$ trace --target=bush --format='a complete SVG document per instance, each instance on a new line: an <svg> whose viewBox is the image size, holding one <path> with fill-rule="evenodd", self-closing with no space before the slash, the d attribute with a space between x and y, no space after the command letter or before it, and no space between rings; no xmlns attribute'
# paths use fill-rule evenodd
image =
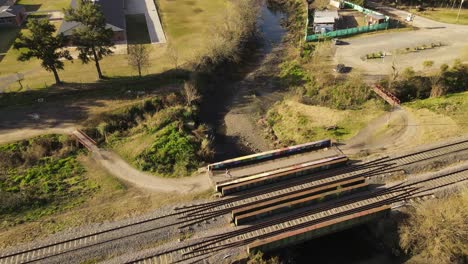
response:
<svg viewBox="0 0 468 264"><path fill-rule="evenodd" d="M44 208L50 206L57 208L75 198L89 192L86 178L83 176L84 172L84 168L76 161L76 148L73 141L67 137L53 135L51 136L43 136L28 140L24 140L16 143L0 146L0 158L2 161L0 164L0 213L5 217L12 213L17 214L28 210Z"/></svg>
<svg viewBox="0 0 468 264"><path fill-rule="evenodd" d="M198 164L198 159L196 152L198 147L193 138L188 135L183 129L181 123L177 122L173 122L156 133L155 134L155 142L147 149L137 157L137 163L142 170L160 173L166 175L175 174L181 176L185 176L190 171L196 168Z"/></svg>
<svg viewBox="0 0 468 264"><path fill-rule="evenodd" d="M434 87L440 88L443 92L437 95L442 95L449 93L462 92L468 90L468 67L459 61L455 61L452 67L448 67L448 65L442 65L439 72L434 73L427 75L416 74L412 69L405 69L400 80L394 82L392 91L403 103L417 99L424 99L429 98ZM427 60L424 64L428 67L432 67L432 62ZM382 82L382 87L388 87L387 83L388 79Z"/></svg>
<svg viewBox="0 0 468 264"><path fill-rule="evenodd" d="M415 256L414 261L422 263L463 263L468 252L468 210L468 190L464 189L461 194L439 200L433 200L418 204L409 211L409 217L400 227L400 243L403 249Z"/></svg>

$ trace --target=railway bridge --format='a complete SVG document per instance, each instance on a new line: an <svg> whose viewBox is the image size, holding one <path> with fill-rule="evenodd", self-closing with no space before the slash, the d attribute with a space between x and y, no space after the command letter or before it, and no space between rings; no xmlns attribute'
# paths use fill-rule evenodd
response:
<svg viewBox="0 0 468 264"><path fill-rule="evenodd" d="M228 160L208 165L205 171L211 179L217 198L191 204L185 204L172 208L170 213L149 216L133 221L119 223L110 228L95 230L78 235L21 247L0 253L0 263L69 263L72 258L77 262L101 256L105 252L111 252L114 257L107 263L222 263L226 258L247 252L269 251L288 246L365 223L386 214L394 208L399 207L412 200L430 198L442 190L466 184L468 177L468 138L462 138L428 146L410 152L363 161L352 161L328 140L323 140ZM456 166L420 175L411 175L411 171L426 164L448 158L464 161ZM142 242L164 244L144 251L134 245ZM176 243L160 243L174 237L180 237ZM136 253L130 253L132 246Z"/></svg>

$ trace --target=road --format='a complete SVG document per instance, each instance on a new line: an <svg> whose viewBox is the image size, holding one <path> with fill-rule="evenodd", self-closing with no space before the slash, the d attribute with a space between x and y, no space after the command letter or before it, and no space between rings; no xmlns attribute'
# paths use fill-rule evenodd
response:
<svg viewBox="0 0 468 264"><path fill-rule="evenodd" d="M337 46L334 59L337 64L342 63L356 70L361 70L370 80L375 80L390 73L393 63L399 71L407 67L412 67L416 70L423 70L422 61L431 60L435 62L434 68L444 63L452 64L455 59L461 58L467 47L468 26L449 24L438 22L418 16L416 16L412 25L420 29L412 31L394 32L389 33L383 32L371 35L365 35L346 39L347 45ZM428 44L441 42L447 46L438 48L405 54L399 54L395 56L388 56L383 59L377 59L365 61L361 60L361 56L371 53L378 52L389 52L393 54L395 50L409 48L413 48L419 45ZM408 12L388 7L377 6L377 7L403 19L407 16Z"/></svg>

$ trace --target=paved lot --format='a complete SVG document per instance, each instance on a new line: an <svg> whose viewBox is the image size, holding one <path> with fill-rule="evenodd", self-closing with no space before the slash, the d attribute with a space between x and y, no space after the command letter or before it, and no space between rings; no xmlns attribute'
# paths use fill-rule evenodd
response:
<svg viewBox="0 0 468 264"><path fill-rule="evenodd" d="M161 22L154 2L153 0L126 0L126 5L127 9L126 14L144 14L146 18L148 30L152 44L162 43L166 43L166 38L162 28Z"/></svg>
<svg viewBox="0 0 468 264"><path fill-rule="evenodd" d="M359 69L372 80L378 79L379 77L390 73L393 61L399 70L412 66L415 70L421 70L423 61L430 60L435 61L435 68L444 63L450 64L456 59L461 57L468 45L467 39L468 33L468 26L448 24L434 21L422 17L416 16L413 24L421 29L420 30L388 33L383 32L373 35L361 36L344 40L350 44L348 45L337 46L335 56L335 63L342 63L353 68L355 70ZM429 45L440 41L448 46L422 51L416 53L400 54L392 58L392 56L388 56L383 59L377 59L366 61L361 60L361 56L371 53L378 52L392 52L398 49L409 48L424 44ZM407 16L408 12L385 7L386 11L403 18Z"/></svg>

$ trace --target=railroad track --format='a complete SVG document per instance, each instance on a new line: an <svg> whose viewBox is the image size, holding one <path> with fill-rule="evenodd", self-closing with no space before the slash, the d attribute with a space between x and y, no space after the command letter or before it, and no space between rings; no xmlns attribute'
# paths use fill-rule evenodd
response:
<svg viewBox="0 0 468 264"><path fill-rule="evenodd" d="M385 162L394 162L396 166L405 166L420 162L442 157L448 155L462 152L468 150L468 139L459 141L444 145L412 153L392 158L388 158L387 160L382 160Z"/></svg>
<svg viewBox="0 0 468 264"><path fill-rule="evenodd" d="M298 192L361 176L370 177L395 170L404 166L468 150L468 139L458 142L396 157L386 157L366 163L362 163L354 166L317 173L312 177L304 177L292 180L287 183L279 183L271 187L267 186L241 193L234 197L226 197L217 201L179 208L172 214L149 218L112 228L75 237L20 250L6 252L0 255L0 264L7 263L29 263L41 261L68 253L104 244L154 231L173 227L186 228L201 222L230 213L234 209L258 202L260 200L265 201ZM419 189L419 195L427 194L443 185L447 186L462 181L466 181L466 172L460 172L455 180L446 180L446 176L431 180L436 185L425 189L415 183L411 187L407 184L405 188L413 187Z"/></svg>
<svg viewBox="0 0 468 264"><path fill-rule="evenodd" d="M315 224L343 216L383 206L408 200L415 197L430 195L438 189L453 185L468 180L468 168L440 175L432 178L396 185L388 189L344 199L334 203L328 203L327 205L315 207L306 211L301 211L296 214L284 216L273 220L258 223L257 225L241 228L233 231L205 238L185 246L134 260L126 263L194 263L218 253L225 249L241 247L260 239L264 239L272 236L306 227Z"/></svg>

